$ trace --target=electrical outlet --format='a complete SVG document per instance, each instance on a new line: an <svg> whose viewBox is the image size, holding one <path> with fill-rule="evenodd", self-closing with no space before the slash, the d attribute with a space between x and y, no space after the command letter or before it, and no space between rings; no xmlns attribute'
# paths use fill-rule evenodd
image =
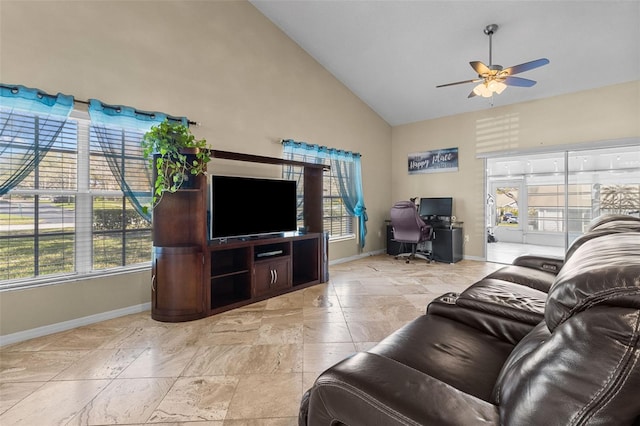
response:
<svg viewBox="0 0 640 426"><path fill-rule="evenodd" d="M379 229L377 234L378 238L382 237L381 236L381 232Z"/></svg>
<svg viewBox="0 0 640 426"><path fill-rule="evenodd" d="M464 242L467 243L469 242L469 236L470 235L466 234L464 236Z"/></svg>

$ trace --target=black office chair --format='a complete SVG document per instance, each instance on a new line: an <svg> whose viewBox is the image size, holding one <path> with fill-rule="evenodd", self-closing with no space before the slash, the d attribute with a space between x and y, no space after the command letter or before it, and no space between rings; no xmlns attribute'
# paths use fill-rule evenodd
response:
<svg viewBox="0 0 640 426"><path fill-rule="evenodd" d="M390 211L393 234L393 240L400 243L400 253L394 257L397 259L405 256L407 264L411 259L420 258L432 262L432 254L430 251L424 252L417 252L418 244L428 241L432 238L433 230L431 226L425 223L419 215L415 204L410 201L401 201L394 204ZM410 252L401 252L406 245L410 246Z"/></svg>

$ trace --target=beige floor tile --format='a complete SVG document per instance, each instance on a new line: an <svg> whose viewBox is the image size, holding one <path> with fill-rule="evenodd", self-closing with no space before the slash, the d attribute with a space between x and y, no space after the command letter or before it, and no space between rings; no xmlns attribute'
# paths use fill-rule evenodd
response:
<svg viewBox="0 0 640 426"><path fill-rule="evenodd" d="M16 383L8 382L10 383L0 383L0 414L3 413L26 397L34 392L47 382L38 382Z"/></svg>
<svg viewBox="0 0 640 426"><path fill-rule="evenodd" d="M378 307L390 305L399 305L406 304L406 300L400 295L357 295L345 294L340 296L338 295L342 309L352 307Z"/></svg>
<svg viewBox="0 0 640 426"><path fill-rule="evenodd" d="M83 357L56 376L54 380L70 380L93 379L114 379L143 353L144 349L106 349L90 351Z"/></svg>
<svg viewBox="0 0 640 426"><path fill-rule="evenodd" d="M266 309L267 311L272 310L299 308L303 308L304 297L302 292L295 292L275 297L267 300Z"/></svg>
<svg viewBox="0 0 640 426"><path fill-rule="evenodd" d="M222 345L208 348L201 348L184 371L183 376L235 375L242 374L293 372L301 372L302 360L301 345Z"/></svg>
<svg viewBox="0 0 640 426"><path fill-rule="evenodd" d="M162 326L164 323L159 322L151 318L148 311L124 316L108 320L92 325L92 327L124 328L145 328L157 326Z"/></svg>
<svg viewBox="0 0 640 426"><path fill-rule="evenodd" d="M220 345L246 344L250 344L254 343L258 336L258 331L261 324L259 321L245 325L237 324L217 324L207 329L202 329L201 334L198 339L197 345L202 347Z"/></svg>
<svg viewBox="0 0 640 426"><path fill-rule="evenodd" d="M238 378L231 376L207 376L205 377L197 377L179 378L172 387L150 417L149 422L153 423L160 422L187 422L223 420L227 412L229 404L238 383Z"/></svg>
<svg viewBox="0 0 640 426"><path fill-rule="evenodd" d="M262 316L261 324L272 323L285 323L289 324L294 323L298 323L302 322L303 318L303 308L299 307L297 308L288 308L265 310Z"/></svg>
<svg viewBox="0 0 640 426"><path fill-rule="evenodd" d="M254 419L232 420L225 420L223 426L298 426L298 417L289 417L287 418L262 418Z"/></svg>
<svg viewBox="0 0 640 426"><path fill-rule="evenodd" d="M304 321L304 343L338 342L351 342L352 339L348 328L346 322Z"/></svg>
<svg viewBox="0 0 640 426"><path fill-rule="evenodd" d="M339 306L325 307L307 307L303 308L303 314L302 314L304 322L310 321L315 322L319 321L328 322L344 322L345 320L341 307Z"/></svg>
<svg viewBox="0 0 640 426"><path fill-rule="evenodd" d="M176 380L175 378L139 378L135 379L115 379L95 398L89 403L72 418L68 425L93 425L116 424L145 423L162 400Z"/></svg>
<svg viewBox="0 0 640 426"><path fill-rule="evenodd" d="M367 342L380 341L391 333L404 325L407 321L367 321L359 322L354 321L347 323L354 342Z"/></svg>
<svg viewBox="0 0 640 426"><path fill-rule="evenodd" d="M88 353L85 349L81 351L52 351L30 352L2 352L0 358L0 382L14 382L47 381L59 374Z"/></svg>
<svg viewBox="0 0 640 426"><path fill-rule="evenodd" d="M260 324L262 320L264 309L240 309L236 310L233 310L218 314L218 320L215 326L227 326L231 325L236 326L240 325L245 326L253 324Z"/></svg>
<svg viewBox="0 0 640 426"><path fill-rule="evenodd" d="M165 348L177 348L202 346L201 342L202 336L206 334L212 328L216 326L217 321L211 321L207 323L199 321L195 321L193 322L183 323L178 327L170 326L166 328L166 332L161 335L161 339L159 345Z"/></svg>
<svg viewBox="0 0 640 426"><path fill-rule="evenodd" d="M146 423L130 424L126 426L138 426L146 424L151 424L154 426L224 426L224 421L197 421L195 422L189 421L185 422L172 422L164 423L166 422L154 423Z"/></svg>
<svg viewBox="0 0 640 426"><path fill-rule="evenodd" d="M255 345L293 344L302 344L303 340L303 324L272 323L268 323L262 325L258 330L258 335L255 341Z"/></svg>
<svg viewBox="0 0 640 426"><path fill-rule="evenodd" d="M355 347L353 343L313 343L307 344L305 343L304 347L303 372L321 372L334 364L355 353Z"/></svg>
<svg viewBox="0 0 640 426"><path fill-rule="evenodd" d="M108 386L110 380L84 380L80 381L55 381L44 384L31 394L19 402L0 416L0 425L49 425L66 424L80 412L104 389Z"/></svg>
<svg viewBox="0 0 640 426"><path fill-rule="evenodd" d="M298 414L300 400L302 393L302 373L297 373L287 374L252 375L241 377L229 407L225 420L238 419L248 419L294 417Z"/></svg>
<svg viewBox="0 0 640 426"><path fill-rule="evenodd" d="M197 348L193 347L177 348L162 348L148 348L119 375L118 378L139 378L162 377L178 377L189 363L197 352Z"/></svg>
<svg viewBox="0 0 640 426"><path fill-rule="evenodd" d="M168 326L152 326L154 327L126 329L126 333L122 333L99 346L100 349L119 348L139 348L158 347L162 345L164 337L163 336L168 332L169 328Z"/></svg>

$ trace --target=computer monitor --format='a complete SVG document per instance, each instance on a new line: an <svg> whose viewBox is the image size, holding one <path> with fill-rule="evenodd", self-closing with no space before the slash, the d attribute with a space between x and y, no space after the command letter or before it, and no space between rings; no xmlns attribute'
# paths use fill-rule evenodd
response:
<svg viewBox="0 0 640 426"><path fill-rule="evenodd" d="M453 199L450 197L439 197L437 198L421 198L419 206L419 215L422 217L443 216L448 217L452 217L452 209Z"/></svg>

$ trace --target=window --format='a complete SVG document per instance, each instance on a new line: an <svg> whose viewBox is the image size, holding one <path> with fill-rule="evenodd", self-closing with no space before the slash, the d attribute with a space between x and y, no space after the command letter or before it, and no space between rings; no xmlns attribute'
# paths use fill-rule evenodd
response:
<svg viewBox="0 0 640 426"><path fill-rule="evenodd" d="M628 145L616 146L603 146L597 148L491 158L487 158L487 201L487 219L488 233L493 235L498 244L487 244L487 259L491 261L504 261L508 263L513 259L503 257L501 252L516 255L524 253L561 255L569 244L583 233L592 219L604 213L640 215L640 148L632 140Z"/></svg>
<svg viewBox="0 0 640 426"><path fill-rule="evenodd" d="M354 217L347 212L344 202L339 192L339 185L336 173L333 167L328 172L324 172L323 179L323 228L325 232L329 232L330 238L334 239L338 238L355 237L354 226Z"/></svg>
<svg viewBox="0 0 640 426"><path fill-rule="evenodd" d="M330 171L325 171L323 175L323 227L324 231L329 233L330 239L351 238L355 238L354 225L354 217L347 212L344 202L338 191L338 187L337 176ZM294 166L289 168L283 177L287 179L296 180L298 193L297 216L298 228L304 227L304 222L303 213L304 209L303 200L303 167ZM314 161L304 160L296 156L293 160L322 163L320 160ZM328 158L326 163L329 163Z"/></svg>
<svg viewBox="0 0 640 426"><path fill-rule="evenodd" d="M323 177L323 230L329 233L330 239L347 238L355 238L355 218L358 218L359 240L360 246L364 247L365 242L367 217L364 203L362 186L360 154L289 140L283 141L285 159L310 163L323 164L329 166L329 171L325 171ZM298 183L299 198L298 209L298 223L302 226L303 199L301 179L303 171L300 167L289 166L283 169L283 177L289 179L296 179Z"/></svg>
<svg viewBox="0 0 640 426"><path fill-rule="evenodd" d="M139 216L125 197L107 163L107 156L100 149L86 113L78 113L66 121L48 149L41 148L39 142L41 135L51 131L46 127L61 124L50 119L41 121L37 116L0 110L0 124L5 128L0 145L0 175L8 171L13 162L18 161L33 147L41 159L23 180L0 198L0 287L30 283L37 277L83 274L109 268L129 266L149 262L151 255L151 235L150 224ZM140 150L135 148L142 134L122 132L122 148L120 157L111 160L124 161L125 155L142 157Z"/></svg>

